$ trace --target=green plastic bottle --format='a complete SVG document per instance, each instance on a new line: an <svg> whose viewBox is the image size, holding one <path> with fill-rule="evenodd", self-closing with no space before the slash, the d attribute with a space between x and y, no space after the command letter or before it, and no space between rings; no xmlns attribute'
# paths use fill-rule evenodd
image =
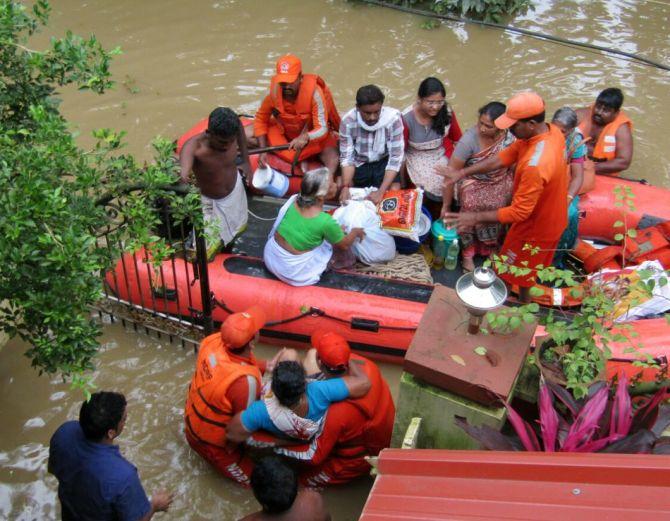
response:
<svg viewBox="0 0 670 521"><path fill-rule="evenodd" d="M453 270L457 267L459 251L460 250L459 246L458 239L453 239L447 249L444 262L444 267L448 270Z"/></svg>
<svg viewBox="0 0 670 521"><path fill-rule="evenodd" d="M444 266L446 251L446 244L442 235L439 235L436 242L434 242L433 249L433 268L439 270Z"/></svg>

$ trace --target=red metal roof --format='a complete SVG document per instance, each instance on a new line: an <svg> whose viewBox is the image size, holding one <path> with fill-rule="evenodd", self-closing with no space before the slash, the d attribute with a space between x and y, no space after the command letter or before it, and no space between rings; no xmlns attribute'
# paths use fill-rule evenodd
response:
<svg viewBox="0 0 670 521"><path fill-rule="evenodd" d="M482 451L417 450L387 449L380 454L377 477L364 508L360 521L425 520L599 520L670 520L670 456L655 455L546 453Z"/></svg>

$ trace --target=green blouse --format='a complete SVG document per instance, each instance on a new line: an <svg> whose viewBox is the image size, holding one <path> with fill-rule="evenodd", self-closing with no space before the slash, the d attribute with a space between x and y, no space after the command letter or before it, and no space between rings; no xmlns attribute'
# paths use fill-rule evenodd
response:
<svg viewBox="0 0 670 521"><path fill-rule="evenodd" d="M294 203L288 209L277 230L280 235L285 239L290 246L299 251L306 251L311 250L317 247L322 243L324 239L333 244L340 242L344 237L344 233L339 225L331 215L323 212L314 217L308 218L303 217L299 212Z"/></svg>

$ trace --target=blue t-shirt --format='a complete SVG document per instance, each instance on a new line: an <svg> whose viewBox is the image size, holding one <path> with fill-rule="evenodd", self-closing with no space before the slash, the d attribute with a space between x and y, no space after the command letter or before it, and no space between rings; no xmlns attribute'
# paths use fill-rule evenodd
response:
<svg viewBox="0 0 670 521"><path fill-rule="evenodd" d="M118 446L92 442L86 439L78 421L69 421L60 426L51 438L49 454L49 472L55 475L59 482L58 493L62 508L62 517L63 521L78 520L104 521L108 520L135 521L146 515L152 507L141 484L136 467L127 461L121 454Z"/></svg>
<svg viewBox="0 0 670 521"><path fill-rule="evenodd" d="M341 401L349 397L349 391L342 377L327 380L310 382L306 385L306 393L308 401L308 412L305 418L315 421L320 420L325 414L328 408L331 403ZM276 435L284 435L274 424L269 416L264 400L258 400L253 403L241 415L241 420L244 427L247 431L252 432L263 429L268 431Z"/></svg>

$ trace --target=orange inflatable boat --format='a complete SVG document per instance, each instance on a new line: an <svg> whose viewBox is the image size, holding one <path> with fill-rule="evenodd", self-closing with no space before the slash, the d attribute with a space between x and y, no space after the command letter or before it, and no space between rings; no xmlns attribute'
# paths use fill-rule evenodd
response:
<svg viewBox="0 0 670 521"><path fill-rule="evenodd" d="M378 360L401 363L432 292L433 286L342 271L328 271L318 284L310 287L293 287L282 283L266 270L261 259L242 255L220 254L209 265L210 288L215 300L214 320L223 321L229 314L261 302L269 312L268 324L260 333L264 341L284 345L305 346L315 328L328 328L344 336L359 353ZM107 276L108 289L118 298L149 309L178 316L192 316L202 310L199 282L191 263L178 258L164 261L163 267L156 271L145 260L145 253L141 251L133 255L127 254ZM622 179L598 176L595 189L581 198L580 236L614 245L615 223L623 218L622 210L616 206L615 186L629 186L635 209L626 209L625 220L628 227L642 230L670 220L670 205L666 204L668 190ZM670 328L664 318L632 322L632 328L643 341L643 352L667 368L667 356L670 351ZM642 371L631 364L639 355L625 352L628 345L613 344L608 371L612 374L623 368L632 376ZM178 148L191 136L205 129L207 121L203 120L178 140ZM171 289L158 296L152 285L160 271L164 287ZM292 176L290 194L299 188L300 176ZM657 373L646 370L643 378L652 379ZM280 167L287 164L277 158L274 165Z"/></svg>

